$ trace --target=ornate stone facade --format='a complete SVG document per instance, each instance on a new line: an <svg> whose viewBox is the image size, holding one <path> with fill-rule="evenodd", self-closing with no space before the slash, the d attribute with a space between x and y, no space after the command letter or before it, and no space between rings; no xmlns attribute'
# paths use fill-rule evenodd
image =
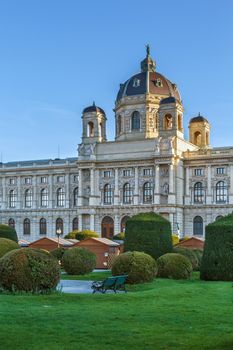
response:
<svg viewBox="0 0 233 350"><path fill-rule="evenodd" d="M185 140L183 125L183 106L177 86L155 71L156 66L147 47L147 55L141 65L141 72L132 77L120 86L115 105L116 135L115 141L108 142L106 138L106 116L102 108L93 105L84 109L82 118L83 122L82 142L78 147L78 158L5 163L0 165L0 187L1 221L15 226L20 237L32 241L44 235L55 236L59 226L64 234L74 229L90 229L108 237L123 231L126 218L140 212L151 211L157 212L171 221L173 231L182 235L204 235L204 226L220 216L232 212L233 208L233 147L210 148L210 123L200 115L191 119L189 124L190 140Z"/></svg>

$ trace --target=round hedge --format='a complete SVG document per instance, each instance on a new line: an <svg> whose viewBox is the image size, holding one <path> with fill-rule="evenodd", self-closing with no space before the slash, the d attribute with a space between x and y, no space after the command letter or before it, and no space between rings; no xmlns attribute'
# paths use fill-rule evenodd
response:
<svg viewBox="0 0 233 350"><path fill-rule="evenodd" d="M18 239L16 231L14 228L9 226L5 224L0 224L0 238L6 238L12 240L16 242L18 242Z"/></svg>
<svg viewBox="0 0 233 350"><path fill-rule="evenodd" d="M201 264L200 273L200 278L204 280L229 281L233 281L233 213L218 220L213 223L206 226L206 231L204 249L203 256Z"/></svg>
<svg viewBox="0 0 233 350"><path fill-rule="evenodd" d="M66 272L71 275L83 275L92 272L96 265L96 255L90 251L84 248L76 247L72 247L74 248L67 249L64 254L62 260L62 264Z"/></svg>
<svg viewBox="0 0 233 350"><path fill-rule="evenodd" d="M124 251L140 251L150 255L155 259L164 254L172 251L172 243L171 226L170 222L161 216L152 212L142 213L134 216L127 220L126 225L124 247Z"/></svg>
<svg viewBox="0 0 233 350"><path fill-rule="evenodd" d="M175 279L186 279L190 278L192 271L193 271L191 262L190 261L186 256L176 253L167 253L159 258L157 261L158 265L158 275L159 277Z"/></svg>
<svg viewBox="0 0 233 350"><path fill-rule="evenodd" d="M173 250L174 253L177 253L186 256L190 261L192 265L194 271L198 271L200 267L199 262L199 261L196 254L194 253L192 249L181 247L175 247Z"/></svg>
<svg viewBox="0 0 233 350"><path fill-rule="evenodd" d="M157 272L157 264L155 260L149 255L141 252L133 251L135 252L127 252L119 255L114 261L112 267L112 276L124 275L128 275L127 282L133 284L139 283L148 282L152 281L156 276Z"/></svg>
<svg viewBox="0 0 233 350"><path fill-rule="evenodd" d="M23 248L21 249L13 250L4 255L0 260L0 276L1 286L5 289L11 291L41 292L50 290L55 288L60 278L60 269L56 259L49 253L43 252L44 251L28 248Z"/></svg>
<svg viewBox="0 0 233 350"><path fill-rule="evenodd" d="M19 246L16 242L9 239L4 238L0 238L0 258L4 256L7 253L12 250L18 249L19 247Z"/></svg>

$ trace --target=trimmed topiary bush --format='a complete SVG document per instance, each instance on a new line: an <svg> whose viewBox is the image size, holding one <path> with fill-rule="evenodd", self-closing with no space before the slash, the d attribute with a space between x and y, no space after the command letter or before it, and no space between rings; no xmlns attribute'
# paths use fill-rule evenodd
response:
<svg viewBox="0 0 233 350"><path fill-rule="evenodd" d="M2 288L11 291L42 292L55 288L60 278L60 269L56 259L49 253L43 252L44 251L28 248L23 248L21 249L13 250L4 255L0 260L0 281Z"/></svg>
<svg viewBox="0 0 233 350"><path fill-rule="evenodd" d="M55 249L50 252L52 255L53 256L59 261L61 261L65 252L66 249L62 247L59 247Z"/></svg>
<svg viewBox="0 0 233 350"><path fill-rule="evenodd" d="M76 230L74 230L70 232L66 235L65 236L64 238L69 239L76 239L77 234L81 232L82 231Z"/></svg>
<svg viewBox="0 0 233 350"><path fill-rule="evenodd" d="M128 252L121 254L117 257L115 259L113 263L112 270L112 276L123 275L128 275L127 282L132 284L148 282L152 281L156 277L157 271L157 264L155 260L149 255L141 252L133 251L135 252Z"/></svg>
<svg viewBox="0 0 233 350"><path fill-rule="evenodd" d="M125 251L141 251L146 253L150 255L155 259L164 254L173 251L172 243L171 226L169 221L163 218L163 217L152 212L148 213L142 213L134 216L127 220L126 225L124 247Z"/></svg>
<svg viewBox="0 0 233 350"><path fill-rule="evenodd" d="M66 272L71 275L83 275L92 272L96 265L96 255L90 251L84 248L76 247L72 247L74 248L67 249L64 254L62 260L62 264Z"/></svg>
<svg viewBox="0 0 233 350"><path fill-rule="evenodd" d="M199 261L196 255L193 251L193 250L188 248L182 247L174 247L173 250L174 253L177 253L186 256L190 261L192 265L194 271L198 271L200 267L199 265Z"/></svg>
<svg viewBox="0 0 233 350"><path fill-rule="evenodd" d="M191 275L193 268L192 270L192 265L190 261L186 256L176 253L167 253L159 258L157 261L158 267L158 275L159 277L175 279L189 279Z"/></svg>
<svg viewBox="0 0 233 350"><path fill-rule="evenodd" d="M8 239L4 238L0 238L0 258L4 256L7 253L12 250L20 248L19 247L19 246L15 241Z"/></svg>
<svg viewBox="0 0 233 350"><path fill-rule="evenodd" d="M213 223L206 226L206 236L205 240L203 256L200 271L200 277L204 280L208 280L233 281L233 213L218 220Z"/></svg>
<svg viewBox="0 0 233 350"><path fill-rule="evenodd" d="M76 239L79 240L85 240L83 239L93 237L97 238L99 237L98 233L94 232L96 231L87 230L83 230L83 231L80 232L80 230L76 235Z"/></svg>
<svg viewBox="0 0 233 350"><path fill-rule="evenodd" d="M9 226L5 224L0 224L0 238L6 238L12 240L16 242L18 242L18 239L16 231L14 228Z"/></svg>

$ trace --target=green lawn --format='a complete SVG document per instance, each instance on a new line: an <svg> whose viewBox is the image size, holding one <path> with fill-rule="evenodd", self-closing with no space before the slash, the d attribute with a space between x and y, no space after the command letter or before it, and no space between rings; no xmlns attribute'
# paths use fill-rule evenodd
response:
<svg viewBox="0 0 233 350"><path fill-rule="evenodd" d="M214 282L201 282L195 274L193 279L189 281L179 281L158 279L152 283L136 286L129 286L129 294L89 295L72 295L54 294L42 296L30 295L0 295L0 350L6 350L38 350L67 350L71 349L84 350L138 349L169 350L175 349L182 350L208 350L233 350L233 292L232 283Z"/></svg>

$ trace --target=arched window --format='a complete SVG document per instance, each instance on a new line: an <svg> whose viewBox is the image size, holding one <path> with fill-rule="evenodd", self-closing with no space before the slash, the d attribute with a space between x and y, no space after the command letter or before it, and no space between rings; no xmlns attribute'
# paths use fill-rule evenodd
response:
<svg viewBox="0 0 233 350"><path fill-rule="evenodd" d="M194 144L198 146L201 146L202 141L201 138L201 132L198 131L194 133Z"/></svg>
<svg viewBox="0 0 233 350"><path fill-rule="evenodd" d="M79 222L77 217L76 217L73 219L72 226L73 231L76 230L80 229L79 228Z"/></svg>
<svg viewBox="0 0 233 350"><path fill-rule="evenodd" d="M94 137L94 123L93 122L89 122L87 126L87 136L90 137Z"/></svg>
<svg viewBox="0 0 233 350"><path fill-rule="evenodd" d="M9 207L11 208L15 208L16 206L16 191L14 190L10 190L9 195Z"/></svg>
<svg viewBox="0 0 233 350"><path fill-rule="evenodd" d="M78 207L78 196L79 192L78 187L76 187L73 192L73 200L75 208L77 205Z"/></svg>
<svg viewBox="0 0 233 350"><path fill-rule="evenodd" d="M104 196L103 200L104 204L112 204L112 186L110 184L106 184L104 187L103 198Z"/></svg>
<svg viewBox="0 0 233 350"><path fill-rule="evenodd" d="M114 222L112 218L108 216L105 216L102 221L101 226L101 233L102 237L112 239L114 235Z"/></svg>
<svg viewBox="0 0 233 350"><path fill-rule="evenodd" d="M203 184L201 182L197 182L194 186L194 203L203 203L204 201L204 196L205 198L204 193Z"/></svg>
<svg viewBox="0 0 233 350"><path fill-rule="evenodd" d="M39 231L40 235L46 235L47 231L47 225L46 220L47 219L41 218L39 224Z"/></svg>
<svg viewBox="0 0 233 350"><path fill-rule="evenodd" d="M121 221L121 232L125 232L125 228L126 224L127 221L130 217L126 215L126 216L123 217Z"/></svg>
<svg viewBox="0 0 233 350"><path fill-rule="evenodd" d="M30 230L31 232L30 227L30 220L27 218L25 218L23 224L23 231L24 235L30 235Z"/></svg>
<svg viewBox="0 0 233 350"><path fill-rule="evenodd" d="M216 202L221 203L226 203L227 201L227 187L225 182L223 181L219 181L216 185Z"/></svg>
<svg viewBox="0 0 233 350"><path fill-rule="evenodd" d="M193 221L193 234L195 235L202 236L203 234L203 221L202 217L198 216L196 216Z"/></svg>
<svg viewBox="0 0 233 350"><path fill-rule="evenodd" d="M62 235L63 233L63 220L61 218L57 218L56 223L56 232L60 231Z"/></svg>
<svg viewBox="0 0 233 350"><path fill-rule="evenodd" d="M166 114L164 118L164 127L166 130L171 129L172 129L173 125L173 120L172 115L168 114Z"/></svg>
<svg viewBox="0 0 233 350"><path fill-rule="evenodd" d="M65 193L63 188L59 188L57 191L57 206L59 207L63 207L65 203Z"/></svg>
<svg viewBox="0 0 233 350"><path fill-rule="evenodd" d="M152 203L153 193L153 187L152 183L148 182L146 182L143 186L143 203Z"/></svg>
<svg viewBox="0 0 233 350"><path fill-rule="evenodd" d="M13 227L11 228L15 228L15 220L12 218L10 218L8 222L8 226Z"/></svg>
<svg viewBox="0 0 233 350"><path fill-rule="evenodd" d="M133 199L133 193L131 185L128 183L126 183L123 187L123 202L124 204L128 204L132 203Z"/></svg>
<svg viewBox="0 0 233 350"><path fill-rule="evenodd" d="M134 111L132 114L131 119L131 129L134 130L140 130L140 113L138 111Z"/></svg>
<svg viewBox="0 0 233 350"><path fill-rule="evenodd" d="M49 189L45 188L41 190L41 206L43 207L47 207L48 205L48 190Z"/></svg>
<svg viewBox="0 0 233 350"><path fill-rule="evenodd" d="M27 189L25 192L25 207L29 208L30 207L32 206L32 191L31 189Z"/></svg>
<svg viewBox="0 0 233 350"><path fill-rule="evenodd" d="M224 216L220 215L216 217L215 221L217 221L223 218L223 217Z"/></svg>
<svg viewBox="0 0 233 350"><path fill-rule="evenodd" d="M118 131L117 129L119 135L122 131L122 118L120 114L117 119L117 127Z"/></svg>

